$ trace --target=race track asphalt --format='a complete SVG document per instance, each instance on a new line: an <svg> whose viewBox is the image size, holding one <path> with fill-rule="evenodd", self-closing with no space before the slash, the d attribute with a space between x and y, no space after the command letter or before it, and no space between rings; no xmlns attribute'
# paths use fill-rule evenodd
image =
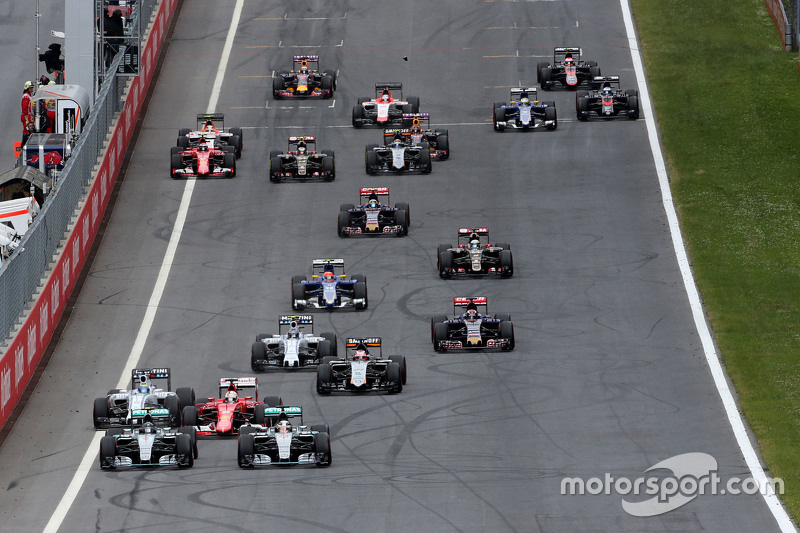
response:
<svg viewBox="0 0 800 533"><path fill-rule="evenodd" d="M681 453L704 452L716 458L721 477L748 474L702 354L673 250L643 120L579 123L574 116L574 93L554 91L540 98L555 100L560 119L557 131L494 133L490 121L491 102L508 99L509 86L536 83L536 62L550 57L554 46L577 45L608 74L620 74L625 89L636 84L618 1L574 0L559 2L413 2L309 0L291 3L246 1L216 111L225 113L225 126L242 126L245 146L236 178L197 181L173 267L139 366L171 366L174 386L194 386L199 398L215 394L218 377L250 375L249 348L255 333L275 331L277 315L290 312L290 276L308 273L315 257L344 257L348 272L367 274L371 306L364 312L315 313L316 331L383 337L385 354L406 354L409 381L401 395L316 396L313 371L260 373L261 392L304 407L305 422L331 425L333 466L239 470L235 440L203 440L195 468L102 472L94 461L60 531L508 531L573 532L772 531L778 528L760 496L701 496L668 514L645 518L625 514L619 494L568 496L560 494L563 477L641 477L653 464ZM141 323L187 182L168 178L168 152L179 127L190 127L207 106L235 1L195 0L184 5L105 237L60 343L21 418L0 451L0 530L42 531L93 437L91 401L116 385ZM366 176L363 164L363 145L379 141L379 130L354 130L349 123L355 98L372 94L375 81L402 81L406 94L419 96L434 125L449 128L453 156L426 176ZM491 312L511 312L518 346L513 352L434 353L429 338L429 315L452 312L452 296L487 295ZM511 242L516 270L512 279L440 280L436 271L436 245L454 241L458 226L488 226L494 240ZM406 238L339 239L335 226L339 203L356 201L360 186L391 186L392 201L409 202L412 227ZM321 147L336 150L337 178L333 183L270 183L266 176L267 150L283 148L293 134L316 134ZM322 67L340 70L334 101L276 102L270 97L271 71L288 68L293 53L319 53Z"/></svg>

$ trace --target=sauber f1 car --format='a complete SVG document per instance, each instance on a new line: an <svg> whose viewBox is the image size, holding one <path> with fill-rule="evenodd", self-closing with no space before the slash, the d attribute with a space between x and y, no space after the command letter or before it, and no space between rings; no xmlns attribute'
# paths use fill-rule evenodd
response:
<svg viewBox="0 0 800 533"><path fill-rule="evenodd" d="M507 351L515 348L514 329L509 314L499 313L492 315L488 314L486 297L455 297L453 301L454 309L454 317L449 319L444 315L434 315L431 319L431 334L434 350L439 351L445 351L451 349L474 349L497 348Z"/></svg>
<svg viewBox="0 0 800 533"><path fill-rule="evenodd" d="M293 136L288 138L288 150L284 152L274 150L270 152L270 162L269 175L271 181L278 182L287 179L321 179L332 182L335 178L335 163L333 150L316 150L316 136Z"/></svg>
<svg viewBox="0 0 800 533"><path fill-rule="evenodd" d="M292 308L296 310L302 310L308 307L331 310L346 307L352 307L358 310L362 310L368 307L367 283L366 276L362 274L354 274L348 277L344 271L344 259L313 259L312 264L312 279L308 281L304 275L293 276L291 285L292 299Z"/></svg>
<svg viewBox="0 0 800 533"><path fill-rule="evenodd" d="M209 146L217 149L234 153L237 159L241 157L243 146L243 130L237 127L231 128L227 131L224 130L224 114L220 113L197 114L197 130L191 130L187 128L179 129L176 146L183 150L198 146L200 139L204 139Z"/></svg>
<svg viewBox="0 0 800 533"><path fill-rule="evenodd" d="M450 278L456 276L463 276L495 274L505 278L513 276L513 256L508 243L502 242L491 244L489 238L489 228L458 228L458 242L456 248L449 244L440 244L438 248L437 260L439 275L443 278Z"/></svg>
<svg viewBox="0 0 800 533"><path fill-rule="evenodd" d="M219 378L219 398L208 398L206 403L188 406L183 409L183 425L195 428L198 435L205 435L228 436L237 434L242 425L254 423L262 423L266 421L256 417L258 405L276 406L282 404L282 400L278 397L265 397L262 402L258 402L258 381L256 377L240 377L236 378Z"/></svg>
<svg viewBox="0 0 800 533"><path fill-rule="evenodd" d="M277 424L268 426L258 425L241 427L238 442L238 463L241 468L251 468L257 466L299 465L315 465L319 467L326 467L332 464L329 427L325 424L306 426L302 418L302 408L298 406L266 407L264 415L270 418L277 418ZM299 425L291 425L289 418L301 417Z"/></svg>
<svg viewBox="0 0 800 533"><path fill-rule="evenodd" d="M401 393L406 381L407 373L405 356L392 356L388 358L383 357L381 349L381 339L377 337L367 338L347 338L345 359L332 359L324 361L317 369L316 389L318 393L324 395L336 391L360 392L373 391L385 391L391 393Z"/></svg>
<svg viewBox="0 0 800 533"><path fill-rule="evenodd" d="M414 113L412 114L403 115L404 121L410 121L411 125L409 128L401 130L404 139L406 139L409 145L420 145L424 142L427 142L430 150L432 159L440 160L444 160L448 159L450 154L449 141L449 130L445 129L430 129L429 117L429 113ZM407 131L408 137L405 136Z"/></svg>
<svg viewBox="0 0 800 533"><path fill-rule="evenodd" d="M596 76L600 76L601 72L595 60L581 60L582 52L579 47L555 47L552 63L544 62L539 62L537 66L537 77L542 89L547 90L558 88L575 89L582 85L588 87Z"/></svg>
<svg viewBox="0 0 800 533"><path fill-rule="evenodd" d="M590 91L577 91L576 96L576 106L577 118L583 122L591 118L613 118L620 117L634 120L639 117L639 111L638 91L634 89L623 91L620 88L619 76L603 76L594 78L593 83L597 88Z"/></svg>
<svg viewBox="0 0 800 533"><path fill-rule="evenodd" d="M192 428L180 428L174 431L156 426L150 419L152 412L143 415L144 411L137 411L135 417L142 417L142 422L132 428L108 428L106 435L101 438L99 460L101 469L115 469L119 467L138 467L177 466L181 468L192 467L197 456L196 436Z"/></svg>
<svg viewBox="0 0 800 533"><path fill-rule="evenodd" d="M500 132L508 128L530 130L544 126L547 130L556 130L558 122L555 101L538 101L536 87L515 87L510 90L510 103L497 102L493 103L493 120L494 130Z"/></svg>
<svg viewBox="0 0 800 533"><path fill-rule="evenodd" d="M337 229L339 237L347 237L353 235L407 235L410 222L410 209L408 204L403 202L396 203L394 209L389 205L389 187L365 187L360 189L360 205L342 204L338 216Z"/></svg>
<svg viewBox="0 0 800 533"><path fill-rule="evenodd" d="M258 334L251 350L251 368L256 371L263 370L271 367L292 368L315 366L322 362L323 357L337 356L337 348L336 335L331 332L324 332L319 335L313 335L313 317L309 315L281 315L279 319L279 325L278 334Z"/></svg>
<svg viewBox="0 0 800 533"><path fill-rule="evenodd" d="M169 368L151 368L147 369L133 369L131 373L131 389L110 389L106 397L94 399L93 414L93 423L96 430L114 427L129 427L133 424L141 422L141 417L134 419L133 412L159 410L151 414L152 421L157 425L163 427L176 427L181 425L181 408L195 404L195 391L189 387L178 388L175 392L171 392L171 372ZM153 382L166 382L166 389L156 387Z"/></svg>
<svg viewBox="0 0 800 533"><path fill-rule="evenodd" d="M424 141L416 145L412 144L410 130L396 129L385 129L384 134L384 145L370 144L365 147L365 167L367 174L374 175L380 173L390 174L407 173L430 173L432 169L430 148L428 143Z"/></svg>
<svg viewBox="0 0 800 533"><path fill-rule="evenodd" d="M208 143L205 138L201 138L196 146L183 149L173 146L171 154L171 177L175 178L184 177L225 177L230 178L236 176L236 158L234 153L221 148L216 148Z"/></svg>
<svg viewBox="0 0 800 533"><path fill-rule="evenodd" d="M402 83L396 82L380 82L375 84L375 98L360 97L353 109L352 118L352 125L357 128L376 125L386 127L404 127L410 125L410 120L403 118L403 114L419 113L419 97L411 96L404 99L402 95Z"/></svg>
<svg viewBox="0 0 800 533"><path fill-rule="evenodd" d="M336 88L337 75L334 70L319 71L319 55L294 55L293 60L292 70L277 72L273 78L273 97L277 100L287 98L302 98L306 99L331 98Z"/></svg>

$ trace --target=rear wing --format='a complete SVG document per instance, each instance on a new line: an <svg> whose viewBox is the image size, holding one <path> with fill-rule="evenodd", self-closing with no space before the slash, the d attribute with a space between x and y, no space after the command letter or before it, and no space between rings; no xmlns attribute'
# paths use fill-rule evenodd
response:
<svg viewBox="0 0 800 533"><path fill-rule="evenodd" d="M265 413L266 417L279 417L284 414L286 418L294 418L299 417L301 420L301 426L303 422L302 406L279 406L277 407L265 407Z"/></svg>
<svg viewBox="0 0 800 533"><path fill-rule="evenodd" d="M162 406L154 407L146 407L142 409L136 409L131 412L131 426L136 427L141 426L144 422L148 415L156 426L165 426L164 421L170 417L170 411ZM169 422L165 425L169 426Z"/></svg>
<svg viewBox="0 0 800 533"><path fill-rule="evenodd" d="M392 93L393 98L401 100L402 90L402 83L398 82L375 82L375 91L376 97L380 97L385 89ZM396 92L398 94L393 94Z"/></svg>
<svg viewBox="0 0 800 533"><path fill-rule="evenodd" d="M620 90L621 86L620 81L620 77L617 75L610 75L606 76L595 76L592 80L591 84L593 89L600 89L606 85L610 86L613 90Z"/></svg>
<svg viewBox="0 0 800 533"><path fill-rule="evenodd" d="M580 58L582 54L582 49L579 47L554 47L554 63L561 63L568 55L572 57L576 63L580 61Z"/></svg>
<svg viewBox="0 0 800 533"><path fill-rule="evenodd" d="M222 131L224 128L224 113L206 113L202 114L196 114L197 122L197 131L205 129L206 124L209 120L213 122L216 129Z"/></svg>
<svg viewBox="0 0 800 533"><path fill-rule="evenodd" d="M148 384L155 380L166 380L167 385L166 390L171 391L171 373L170 368L144 368L140 369L133 369L131 372L131 389L136 389L142 384Z"/></svg>
<svg viewBox="0 0 800 533"><path fill-rule="evenodd" d="M383 132L384 146L391 145L396 135L399 134L403 136L411 136L411 130L407 128L385 128Z"/></svg>
<svg viewBox="0 0 800 533"><path fill-rule="evenodd" d="M472 303L476 305L480 314L484 315L488 314L488 302L487 297L483 296L478 297L454 297L453 302L454 308L454 312L456 315L460 314L459 310L468 308L466 307Z"/></svg>
<svg viewBox="0 0 800 533"><path fill-rule="evenodd" d="M318 275L326 270L326 267L333 270L335 275L344 275L345 272L344 267L344 259L338 258L334 259L316 259L312 260L312 275Z"/></svg>
<svg viewBox="0 0 800 533"><path fill-rule="evenodd" d="M258 401L258 382L257 377L233 377L229 378L219 378L219 398L224 398L227 391L234 387L241 398L242 397L252 397Z"/></svg>
<svg viewBox="0 0 800 533"><path fill-rule="evenodd" d="M285 329L296 327L304 330L306 326L310 326L311 331L313 332L313 317L310 315L281 315L279 318L279 334L283 334Z"/></svg>
<svg viewBox="0 0 800 533"><path fill-rule="evenodd" d="M300 66L307 66L310 70L315 71L319 70L319 55L294 55L293 58L293 70L298 71Z"/></svg>
<svg viewBox="0 0 800 533"><path fill-rule="evenodd" d="M532 101L537 101L537 91L536 87L512 87L510 90L510 100L513 102L519 101L523 93L527 93L528 98Z"/></svg>
<svg viewBox="0 0 800 533"><path fill-rule="evenodd" d="M473 234L477 234L480 240L482 245L489 244L489 229L486 227L480 227L478 228L459 228L458 233L458 244L460 245L469 243Z"/></svg>
<svg viewBox="0 0 800 533"><path fill-rule="evenodd" d="M412 125L423 125L423 129L430 129L429 113L425 112L426 113L406 113L402 114L402 119L405 121L412 121Z"/></svg>
<svg viewBox="0 0 800 533"><path fill-rule="evenodd" d="M289 151L295 151L298 143L302 141L305 142L309 151L315 151L316 145L316 136L292 136L288 138L288 147Z"/></svg>
<svg viewBox="0 0 800 533"><path fill-rule="evenodd" d="M346 347L347 359L350 359L355 352L357 346L363 344L367 349L373 359L382 359L382 347L381 349L382 339L378 337L370 337L364 338L348 337L346 341Z"/></svg>
<svg viewBox="0 0 800 533"><path fill-rule="evenodd" d="M386 205L390 204L389 203L389 187L362 187L360 190L360 201L361 205L367 205L369 198L374 193L378 198L379 203Z"/></svg>

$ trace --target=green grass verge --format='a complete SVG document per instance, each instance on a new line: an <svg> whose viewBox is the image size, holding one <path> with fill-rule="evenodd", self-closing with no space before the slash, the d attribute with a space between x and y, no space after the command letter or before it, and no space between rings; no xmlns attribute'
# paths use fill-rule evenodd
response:
<svg viewBox="0 0 800 533"><path fill-rule="evenodd" d="M771 476L784 479L786 492L782 498L796 522L800 517L800 285L800 104L800 83L796 53L784 53L777 30L761 0L632 0L651 92L669 168L671 184L698 285L729 374L735 384L745 416L756 435Z"/></svg>

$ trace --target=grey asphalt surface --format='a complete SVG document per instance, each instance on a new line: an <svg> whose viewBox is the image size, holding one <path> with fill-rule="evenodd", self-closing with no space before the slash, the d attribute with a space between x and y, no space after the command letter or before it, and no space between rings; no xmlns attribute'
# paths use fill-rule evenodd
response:
<svg viewBox="0 0 800 533"><path fill-rule="evenodd" d="M244 471L236 466L236 440L203 440L193 469L100 471L95 461L61 531L275 531L648 531L773 531L776 526L760 496L701 496L678 510L651 518L635 518L622 511L620 494L567 496L559 494L564 476L638 478L655 463L681 453L702 452L715 456L722 478L748 475L699 346L673 252L643 121L577 123L572 92L552 92L561 119L557 131L493 133L489 120L492 101L507 100L509 86L536 82L536 62L550 56L554 45L578 45L609 74L620 73L625 88L636 85L617 0L575 0L567 2L325 2L314 0L280 7L272 2L246 2L217 110L225 113L225 126L243 126L245 147L236 178L198 181L172 271L140 364L173 368L173 386L194 386L199 397L215 394L219 376L251 375L248 350L254 334L277 329L276 316L290 311L290 276L309 272L314 257L344 257L349 272L367 274L371 306L364 312L315 313L316 331L384 337L384 353L408 356L408 384L401 395L316 396L313 372L260 373L261 392L304 407L306 422L331 425L334 464L329 468L279 468ZM116 384L135 338L164 253L185 183L168 178L168 150L179 127L193 127L196 113L205 112L234 2L197 0L184 7L105 238L62 339L22 417L0 450L0 531L39 531L44 527L92 439L91 401ZM379 131L350 128L351 105L382 80L403 81L406 94L419 95L434 124L449 127L453 156L426 176L370 177L363 170L363 145L379 140ZM429 315L452 312L452 296L488 295L490 312L511 312L518 348L512 352L434 353L429 340ZM511 242L516 267L513 279L439 280L435 269L437 244L454 241L458 226L489 226L494 239ZM392 200L410 203L412 228L408 238L339 239L334 226L339 203L356 201L359 186L391 186ZM266 176L267 150L281 148L291 134L317 134L319 147L336 149L337 179L332 183L270 183ZM269 95L271 70L287 68L293 53L318 52L323 67L341 70L335 101L274 102Z"/></svg>

